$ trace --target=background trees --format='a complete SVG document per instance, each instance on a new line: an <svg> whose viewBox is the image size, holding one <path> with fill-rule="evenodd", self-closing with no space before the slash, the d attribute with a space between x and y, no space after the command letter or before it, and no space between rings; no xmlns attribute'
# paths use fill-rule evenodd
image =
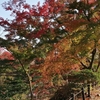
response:
<svg viewBox="0 0 100 100"><path fill-rule="evenodd" d="M12 20L0 18L0 25L9 33L7 34L6 35L6 40L1 39L0 45L7 48L13 55L16 63L15 63L13 67L15 67L18 71L18 69L22 69L27 77L30 87L31 94L31 98L33 98L33 89L32 85L37 84L41 77L42 77L41 81L43 82L50 83L50 82L55 75L61 75L61 76L70 70L75 69L73 70L82 68L91 69L97 71L99 67L100 63L99 58L99 46L100 42L99 37L99 27L100 29L99 22L100 20L99 13L100 6L99 8L100 1L99 0L93 1L95 0L81 0L78 2L75 0L46 0L42 6L40 6L39 2L37 5L33 5L31 6L28 4L23 0L11 0L11 1L3 3L3 6L5 10L10 10L11 14L14 18ZM34 80L34 77L40 77L38 78ZM34 58L33 64L31 63ZM30 63L32 64L30 67ZM48 84L53 86L52 84ZM96 66L96 68L93 67ZM42 78L45 77L44 79Z"/></svg>

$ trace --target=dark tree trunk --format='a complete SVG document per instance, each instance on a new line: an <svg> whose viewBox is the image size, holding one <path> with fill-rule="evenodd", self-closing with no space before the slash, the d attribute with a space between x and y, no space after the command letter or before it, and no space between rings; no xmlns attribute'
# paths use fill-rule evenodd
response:
<svg viewBox="0 0 100 100"><path fill-rule="evenodd" d="M88 68L88 69L92 69L93 63L95 57L96 51L96 47L95 47L92 52L92 55L89 67Z"/></svg>
<svg viewBox="0 0 100 100"><path fill-rule="evenodd" d="M79 60L80 63L83 67L83 69L92 69L95 56L96 52L96 47L95 47L92 52L91 60L88 61L89 65L85 65L82 61ZM100 65L100 60L98 63L98 66L96 70L98 70L98 69Z"/></svg>
<svg viewBox="0 0 100 100"><path fill-rule="evenodd" d="M96 73L97 72L100 66L100 54L99 52L98 64L96 69Z"/></svg>

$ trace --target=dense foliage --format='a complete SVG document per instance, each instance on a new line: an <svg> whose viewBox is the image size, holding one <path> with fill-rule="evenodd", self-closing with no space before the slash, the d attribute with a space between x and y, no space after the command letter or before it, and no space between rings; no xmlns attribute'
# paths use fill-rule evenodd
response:
<svg viewBox="0 0 100 100"><path fill-rule="evenodd" d="M22 71L20 72L25 74L25 80L27 77L27 81L23 81L29 84L31 95L31 100L33 100L33 91L37 94L40 89L38 88L43 88L40 90L44 93L48 93L47 92L46 90L50 87L58 86L63 84L64 74L71 70L88 69L95 71L98 71L100 64L100 48L99 50L100 44L100 37L99 33L100 25L100 11L99 13L100 7L100 1L98 0L82 0L78 1L74 0L45 0L45 1L41 7L40 3L36 4L38 5L32 5L32 6L26 3L25 0L11 0L7 2L4 2L2 5L6 11L10 11L12 16L13 16L13 19L5 19L0 17L0 26L2 26L7 33L6 36L5 34L6 39L0 39L0 46L4 47L12 53L14 57L15 62L10 62L10 66L11 66L17 70L21 70ZM57 75L58 81L56 84L55 79L55 78ZM35 86L37 87L32 87Z"/></svg>

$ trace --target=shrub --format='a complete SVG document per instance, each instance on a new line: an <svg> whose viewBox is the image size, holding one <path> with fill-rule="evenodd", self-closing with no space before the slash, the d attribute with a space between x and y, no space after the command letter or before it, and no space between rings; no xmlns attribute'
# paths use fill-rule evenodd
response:
<svg viewBox="0 0 100 100"><path fill-rule="evenodd" d="M93 70L83 69L85 70L71 72L68 76L69 82L71 80L73 82L86 84L90 83L95 82L98 80L98 76L97 73L92 71Z"/></svg>

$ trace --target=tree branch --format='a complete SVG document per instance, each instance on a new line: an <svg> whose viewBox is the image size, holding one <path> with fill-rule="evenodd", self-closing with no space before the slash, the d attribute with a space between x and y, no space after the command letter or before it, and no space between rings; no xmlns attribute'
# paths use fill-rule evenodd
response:
<svg viewBox="0 0 100 100"><path fill-rule="evenodd" d="M84 63L80 61L80 62L83 67L83 69L87 69L88 67L84 64L82 64Z"/></svg>

